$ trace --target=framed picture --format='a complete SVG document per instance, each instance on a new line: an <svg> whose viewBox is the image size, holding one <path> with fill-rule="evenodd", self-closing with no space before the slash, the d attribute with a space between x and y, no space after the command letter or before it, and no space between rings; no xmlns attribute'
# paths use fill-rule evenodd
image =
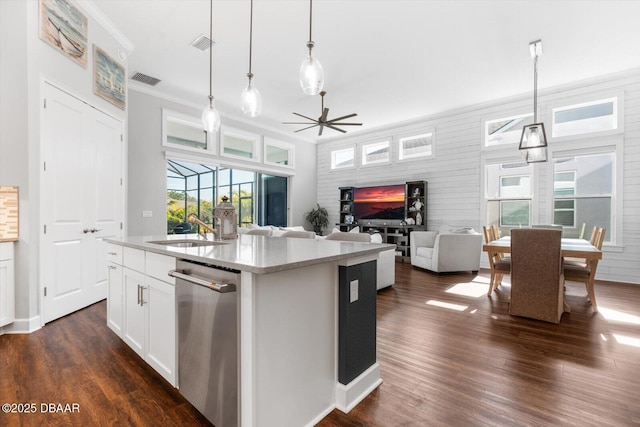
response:
<svg viewBox="0 0 640 427"><path fill-rule="evenodd" d="M40 39L47 43L84 68L87 68L88 56L87 50L88 32L88 18L67 0L40 0L39 5L39 35Z"/></svg>
<svg viewBox="0 0 640 427"><path fill-rule="evenodd" d="M345 218L345 224L353 224L354 222L354 216L352 215L346 215Z"/></svg>
<svg viewBox="0 0 640 427"><path fill-rule="evenodd" d="M123 66L112 58L102 49L94 44L94 93L105 100L124 110L126 106L126 86L125 71Z"/></svg>

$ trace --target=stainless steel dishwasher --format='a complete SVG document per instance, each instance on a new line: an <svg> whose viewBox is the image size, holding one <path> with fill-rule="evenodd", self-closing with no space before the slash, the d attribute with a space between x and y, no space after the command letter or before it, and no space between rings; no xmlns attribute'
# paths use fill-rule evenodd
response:
<svg viewBox="0 0 640 427"><path fill-rule="evenodd" d="M178 324L178 384L180 393L210 421L217 427L236 427L238 423L238 393L239 375L238 371L237 300L236 288L240 282L240 271L183 260L178 260L176 266L169 274L177 279L176 284Z"/></svg>

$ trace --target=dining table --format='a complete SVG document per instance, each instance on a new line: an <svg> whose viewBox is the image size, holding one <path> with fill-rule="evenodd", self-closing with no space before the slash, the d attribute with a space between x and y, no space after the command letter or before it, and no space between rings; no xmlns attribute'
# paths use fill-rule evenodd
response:
<svg viewBox="0 0 640 427"><path fill-rule="evenodd" d="M583 258L589 260L602 260L602 251L585 239L569 238L561 238L561 253L562 257ZM511 250L511 240L510 236L504 236L496 240L483 244L483 252L500 253L508 254Z"/></svg>

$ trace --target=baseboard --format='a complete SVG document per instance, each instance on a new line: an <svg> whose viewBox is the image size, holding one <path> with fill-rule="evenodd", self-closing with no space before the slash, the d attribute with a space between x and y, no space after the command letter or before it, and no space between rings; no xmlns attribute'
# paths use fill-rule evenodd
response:
<svg viewBox="0 0 640 427"><path fill-rule="evenodd" d="M29 334L41 328L40 315L27 319L15 319L14 322L1 328L0 329L0 335L5 334Z"/></svg>
<svg viewBox="0 0 640 427"><path fill-rule="evenodd" d="M374 390L383 382L380 376L380 368L377 362L370 367L347 385L338 384L336 388L336 408L345 413L349 412L368 395Z"/></svg>
<svg viewBox="0 0 640 427"><path fill-rule="evenodd" d="M335 405L330 405L316 417L310 422L305 426L308 427L312 427L316 425L323 419L331 413L336 407Z"/></svg>

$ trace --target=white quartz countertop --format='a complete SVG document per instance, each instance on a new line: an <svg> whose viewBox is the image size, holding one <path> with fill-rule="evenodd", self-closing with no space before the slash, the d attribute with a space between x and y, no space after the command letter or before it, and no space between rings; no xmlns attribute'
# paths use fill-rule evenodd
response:
<svg viewBox="0 0 640 427"><path fill-rule="evenodd" d="M110 243L190 260L260 274L292 269L320 263L345 259L357 256L374 255L382 251L392 249L396 245L354 242L330 241L319 239L308 239L251 235L241 235L235 240L222 240L211 246L189 247L179 247L161 244L148 243L152 241L183 240L203 240L199 235L131 236L121 239L104 239ZM212 241L213 235L209 234L208 238Z"/></svg>

